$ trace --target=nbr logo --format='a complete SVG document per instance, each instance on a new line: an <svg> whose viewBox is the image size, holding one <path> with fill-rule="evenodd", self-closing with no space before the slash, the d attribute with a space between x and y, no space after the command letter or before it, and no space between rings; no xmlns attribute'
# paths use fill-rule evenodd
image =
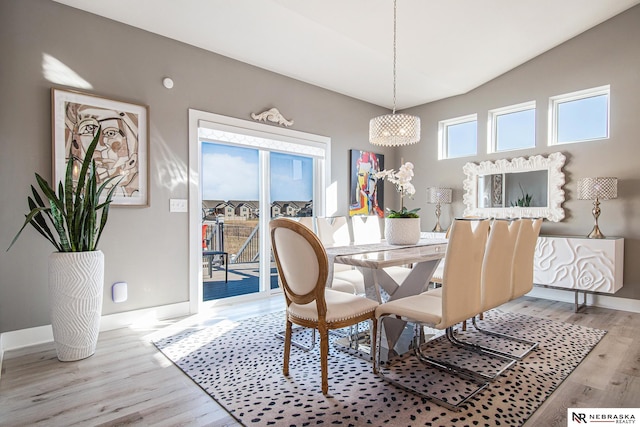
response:
<svg viewBox="0 0 640 427"><path fill-rule="evenodd" d="M586 414L584 413L578 413L572 412L572 421L578 423L587 423L586 416Z"/></svg>

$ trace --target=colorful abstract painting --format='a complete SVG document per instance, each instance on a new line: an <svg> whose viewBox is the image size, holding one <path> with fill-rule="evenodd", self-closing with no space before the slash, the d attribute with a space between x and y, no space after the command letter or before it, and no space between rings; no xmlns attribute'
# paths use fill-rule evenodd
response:
<svg viewBox="0 0 640 427"><path fill-rule="evenodd" d="M350 216L359 215L376 215L380 217L384 217L384 192L383 181L376 178L374 174L384 169L384 155L366 151L356 150L354 149L350 151L350 163L351 167L350 184L350 205L349 212Z"/></svg>

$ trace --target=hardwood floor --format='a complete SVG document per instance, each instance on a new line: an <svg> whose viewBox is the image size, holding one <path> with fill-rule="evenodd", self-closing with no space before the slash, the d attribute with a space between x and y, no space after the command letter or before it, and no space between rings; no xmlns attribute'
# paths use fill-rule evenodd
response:
<svg viewBox="0 0 640 427"><path fill-rule="evenodd" d="M95 426L144 425L172 426L181 425L232 426L238 425L231 416L160 353L149 340L159 334L170 334L182 328L211 323L226 319L235 320L284 309L283 296L268 300L218 308L199 316L116 330L101 333L97 351L92 357L78 362L58 362L52 343L5 353L0 382L0 426L44 425L52 426L91 425ZM608 330L602 341L528 421L524 426L566 426L567 407L640 407L640 314L590 307L576 314L571 304L528 297L524 297L500 307L505 310Z"/></svg>

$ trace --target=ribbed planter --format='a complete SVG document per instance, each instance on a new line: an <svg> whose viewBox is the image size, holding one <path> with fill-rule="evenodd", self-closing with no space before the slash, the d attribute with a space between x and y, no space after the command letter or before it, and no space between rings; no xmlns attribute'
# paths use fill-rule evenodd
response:
<svg viewBox="0 0 640 427"><path fill-rule="evenodd" d="M58 359L62 361L73 361L87 358L95 352L102 309L104 274L104 254L100 251L88 252L60 252L52 253L49 257L49 289L51 320Z"/></svg>
<svg viewBox="0 0 640 427"><path fill-rule="evenodd" d="M416 244L420 238L420 234L421 230L420 225L420 218L385 218L385 238L388 243L394 245Z"/></svg>

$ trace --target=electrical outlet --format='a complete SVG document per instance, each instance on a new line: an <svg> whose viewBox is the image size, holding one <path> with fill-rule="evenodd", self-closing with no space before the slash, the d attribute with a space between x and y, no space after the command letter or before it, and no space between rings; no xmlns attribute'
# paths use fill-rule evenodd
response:
<svg viewBox="0 0 640 427"><path fill-rule="evenodd" d="M170 212L188 212L187 201L187 199L170 199Z"/></svg>

